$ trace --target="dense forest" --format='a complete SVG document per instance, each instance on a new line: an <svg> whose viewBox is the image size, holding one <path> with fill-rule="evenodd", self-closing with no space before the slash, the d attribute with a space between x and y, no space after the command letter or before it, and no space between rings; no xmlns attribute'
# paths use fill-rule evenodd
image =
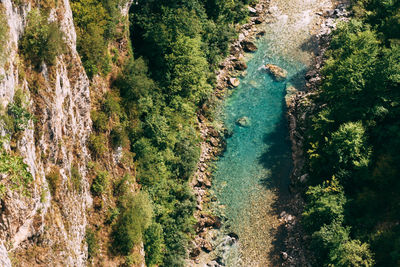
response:
<svg viewBox="0 0 400 267"><path fill-rule="evenodd" d="M303 225L312 236L311 249L315 251L319 266L400 266L400 194L399 166L400 136L400 93L400 1L359 0L352 3L354 15L350 22L341 24L333 34L329 49L326 54L326 63L322 71L323 77L322 84L313 100L317 105L317 110L309 120L307 133L307 168L310 186L306 194L307 202L303 216Z"/></svg>

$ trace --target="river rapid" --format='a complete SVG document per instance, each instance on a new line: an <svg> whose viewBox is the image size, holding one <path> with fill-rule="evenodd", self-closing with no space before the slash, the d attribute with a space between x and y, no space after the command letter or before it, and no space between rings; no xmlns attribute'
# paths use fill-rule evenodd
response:
<svg viewBox="0 0 400 267"><path fill-rule="evenodd" d="M272 0L270 4L271 21L262 26L267 34L257 41L258 50L254 54L246 54L247 75L240 79L240 84L224 102L217 116L233 134L227 141L226 151L216 163L216 169L213 174L213 185L210 191L217 199L214 208L215 212L226 220L219 236L215 241L216 252L225 266L278 266L280 251L284 250L282 242L282 222L278 219L290 196L288 189L292 164L290 144L287 127L285 97L287 88L292 86L299 90L303 89L305 83L304 76L313 61L316 45L314 35L317 30L323 11L332 8L332 2L328 0ZM288 76L285 81L277 82L262 67L267 64L274 64L288 71ZM238 241L229 246L220 246L221 242L226 242L226 235L229 231L238 235ZM245 127L238 125L237 120L247 116L249 125Z"/></svg>

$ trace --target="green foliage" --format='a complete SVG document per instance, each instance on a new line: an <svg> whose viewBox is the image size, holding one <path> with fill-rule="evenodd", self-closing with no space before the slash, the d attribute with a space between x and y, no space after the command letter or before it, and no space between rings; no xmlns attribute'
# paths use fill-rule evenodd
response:
<svg viewBox="0 0 400 267"><path fill-rule="evenodd" d="M332 252L330 256L332 264L329 266L342 267L346 267L350 266L355 267L370 267L374 265L374 261L370 250L368 244L362 243L358 240L351 240L341 244L333 254Z"/></svg>
<svg viewBox="0 0 400 267"><path fill-rule="evenodd" d="M343 192L343 188L339 185L336 179L332 179L331 181L326 181L322 186L320 185L314 187L310 187L307 192L308 201L303 214L303 222L305 226L310 232L314 232L324 225L330 224L334 221L342 221L345 201L345 197Z"/></svg>
<svg viewBox="0 0 400 267"><path fill-rule="evenodd" d="M93 128L98 132L106 132L108 128L109 119L107 115L104 112L100 111L92 111L91 114L91 116L93 124Z"/></svg>
<svg viewBox="0 0 400 267"><path fill-rule="evenodd" d="M30 196L32 181L33 183L33 177L28 169L28 165L24 163L23 158L9 153L2 148L0 150L0 173L6 176L0 181L0 198L3 198L5 193L7 189L18 192L24 196Z"/></svg>
<svg viewBox="0 0 400 267"><path fill-rule="evenodd" d="M14 98L14 102L8 104L7 108L7 112L1 112L0 118L3 123L4 127L8 133L12 138L14 134L18 135L21 132L27 129L30 120L33 119L33 115L24 107L26 101L24 94L19 88L15 93Z"/></svg>
<svg viewBox="0 0 400 267"><path fill-rule="evenodd" d="M123 255L127 255L130 254L135 245L139 245L142 240L144 231L148 228L151 223L153 213L149 198L147 194L143 192L139 192L134 196L129 198L124 209L121 214L119 219L114 228L113 235L113 247L115 251Z"/></svg>
<svg viewBox="0 0 400 267"><path fill-rule="evenodd" d="M94 257L98 254L99 246L98 240L96 234L97 233L90 228L87 228L86 231L86 241L88 248L88 258L90 259Z"/></svg>
<svg viewBox="0 0 400 267"><path fill-rule="evenodd" d="M92 183L91 188L91 190L93 194L98 196L102 195L103 191L104 193L108 185L108 179L109 175L107 171L101 171L99 172L98 172Z"/></svg>
<svg viewBox="0 0 400 267"><path fill-rule="evenodd" d="M74 190L80 192L81 190L81 182L82 178L79 172L79 170L77 166L71 166L71 178L72 184L74 188Z"/></svg>
<svg viewBox="0 0 400 267"><path fill-rule="evenodd" d="M126 195L129 191L129 188L131 188L135 181L133 177L131 175L127 174L126 173L123 177L114 184L114 190L113 192L114 196L122 196Z"/></svg>
<svg viewBox="0 0 400 267"><path fill-rule="evenodd" d="M146 264L149 266L155 266L161 264L163 261L165 245L164 244L163 230L161 225L157 223L153 223L153 224L149 226L145 232L144 243L146 253L147 252L145 256L146 258Z"/></svg>
<svg viewBox="0 0 400 267"><path fill-rule="evenodd" d="M212 89L210 85L207 82L207 78L206 74L208 70L207 61L200 48L201 43L200 38L192 38L185 36L179 35L174 43L171 44L172 48L171 53L166 55L167 68L168 68L167 76L169 76L168 95L178 95L196 104L208 96Z"/></svg>
<svg viewBox="0 0 400 267"><path fill-rule="evenodd" d="M308 141L307 151L309 156L306 168L310 175L310 186L303 222L313 235L313 241L321 266L373 266L375 261L377 266L396 266L400 263L398 240L400 233L398 222L400 211L399 201L400 183L398 178L400 170L397 163L400 159L398 152L400 148L400 125L398 119L400 115L400 66L399 31L400 6L398 1L354 0L353 7L357 18L346 24L341 24L333 35L330 48L327 52L327 60L322 72L324 78L318 95L314 100L318 107L313 117L309 120ZM324 181L328 177L336 177L340 190L336 193L326 191L329 186Z"/></svg>
<svg viewBox="0 0 400 267"><path fill-rule="evenodd" d="M65 46L63 39L63 35L57 23L48 21L48 16L44 15L39 9L33 9L28 16L28 23L20 43L21 49L25 56L37 67L44 62L51 65L55 63L56 57L64 52Z"/></svg>
<svg viewBox="0 0 400 267"><path fill-rule="evenodd" d="M60 175L59 170L54 168L46 175L46 179L48 183L50 192L53 197L54 197L57 195L57 191L61 183L61 179Z"/></svg>
<svg viewBox="0 0 400 267"><path fill-rule="evenodd" d="M77 30L78 39L77 40L77 47L87 74L91 78L97 74L106 75L110 70L110 64L111 60L108 51L108 42L115 37L116 29L119 19L119 14L118 5L120 1L116 0L105 0L101 1L93 0L73 0L71 4L74 20Z"/></svg>
<svg viewBox="0 0 400 267"><path fill-rule="evenodd" d="M0 63L3 63L4 58L5 60L5 55L7 42L9 35L9 28L7 20L5 14L4 6L0 5Z"/></svg>
<svg viewBox="0 0 400 267"><path fill-rule="evenodd" d="M329 260L329 253L332 252L340 246L343 242L347 242L349 239L349 235L350 229L342 226L341 222L333 221L331 224L325 225L321 227L319 231L314 232L312 236L312 248L315 252L318 257L320 263L324 263L325 266Z"/></svg>
<svg viewBox="0 0 400 267"><path fill-rule="evenodd" d="M105 154L108 150L105 141L106 139L104 135L103 134L99 134L99 135L93 133L93 134L90 135L89 140L89 148L94 156L99 158L100 157Z"/></svg>

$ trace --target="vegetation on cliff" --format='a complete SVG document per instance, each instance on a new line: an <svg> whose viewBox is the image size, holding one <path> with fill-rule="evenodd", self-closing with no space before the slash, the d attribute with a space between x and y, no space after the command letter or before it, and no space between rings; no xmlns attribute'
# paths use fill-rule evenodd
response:
<svg viewBox="0 0 400 267"><path fill-rule="evenodd" d="M399 194L400 190L399 175L399 157L398 152L400 148L399 123L400 112L399 105L400 68L399 29L400 5L398 1L355 0L353 6L356 16L349 23L340 25L333 35L323 72L324 78L318 94L314 100L319 108L309 121L308 140L308 157L307 168L310 174L310 187L307 193L308 204L305 209L303 223L312 235L312 244L321 266L398 266L400 262Z"/></svg>
<svg viewBox="0 0 400 267"><path fill-rule="evenodd" d="M183 266L194 227L194 211L196 203L188 183L199 157L199 141L196 123L196 112L212 91L215 78L214 70L221 59L226 56L230 39L234 36L234 24L246 19L248 10L244 7L251 1L194 0L190 1L139 1L133 5L130 17L130 27L132 46L121 61L117 49L113 49L113 42L126 34L126 28L117 15L118 8L124 1L115 0L93 1L72 0L71 6L78 35L78 50L88 76L95 77L97 73L106 76L116 65L121 71L110 76L112 90L96 101L96 107L91 113L94 131L89 140L89 147L96 162L91 191L97 199L110 197L108 189L112 185L117 205L113 208L107 221L113 228L112 234L114 253L125 256L127 265L135 262L132 252L144 241L146 263L151 266ZM109 182L102 169L107 154L122 147L125 151L132 151L135 159L136 179L140 183L142 193L120 190L118 183ZM148 195L136 204L137 194ZM96 234L90 231L89 240L94 240ZM151 211L145 219L142 211Z"/></svg>

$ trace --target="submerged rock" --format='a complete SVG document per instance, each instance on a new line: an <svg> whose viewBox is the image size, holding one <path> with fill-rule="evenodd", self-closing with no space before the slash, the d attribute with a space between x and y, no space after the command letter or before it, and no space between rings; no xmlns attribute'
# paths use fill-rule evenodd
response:
<svg viewBox="0 0 400 267"><path fill-rule="evenodd" d="M271 74L276 81L283 81L287 78L287 74L288 74L286 70L284 70L284 69L272 64L267 64L266 66L265 64L265 69Z"/></svg>
<svg viewBox="0 0 400 267"><path fill-rule="evenodd" d="M245 40L241 42L241 44L245 52L253 52L257 51L257 47L253 42L246 40Z"/></svg>
<svg viewBox="0 0 400 267"><path fill-rule="evenodd" d="M250 125L250 119L247 117L245 116L240 118L236 121L236 125L237 124L242 127L249 127Z"/></svg>

